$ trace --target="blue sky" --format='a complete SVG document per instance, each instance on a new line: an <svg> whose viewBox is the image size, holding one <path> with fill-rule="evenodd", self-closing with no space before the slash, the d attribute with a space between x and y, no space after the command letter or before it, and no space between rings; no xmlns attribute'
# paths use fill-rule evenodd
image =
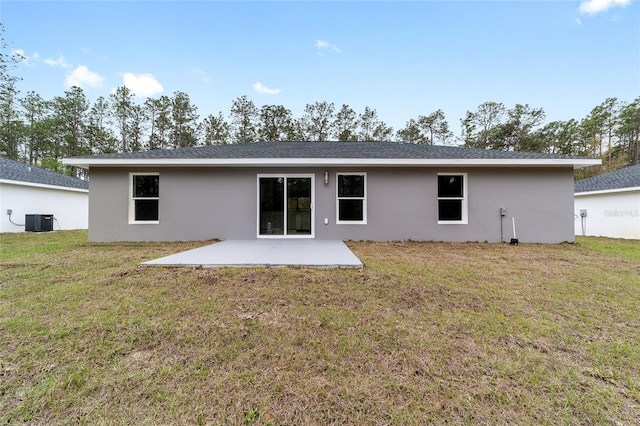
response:
<svg viewBox="0 0 640 426"><path fill-rule="evenodd" d="M346 103L359 113L367 106L377 109L379 118L398 130L410 119L442 108L453 130L458 132L460 119L486 101L502 102L509 108L519 103L546 110L546 121L580 119L609 96L630 102L640 95L640 4L630 0L552 1L411 1L405 2L325 1L251 2L193 1L0 1L0 20L5 26L4 41L27 58L13 73L24 79L18 84L22 95L32 90L46 99L64 95L71 85L79 85L92 102L99 96L108 97L114 88L125 84L143 99L181 91L188 93L201 118L221 110L227 116L233 100L245 94L258 106L281 103L299 117L307 103L326 101L335 103L337 108Z"/></svg>

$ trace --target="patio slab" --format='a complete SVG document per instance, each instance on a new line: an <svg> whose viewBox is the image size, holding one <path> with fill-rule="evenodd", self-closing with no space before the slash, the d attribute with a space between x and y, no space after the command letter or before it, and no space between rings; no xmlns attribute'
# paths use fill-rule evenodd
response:
<svg viewBox="0 0 640 426"><path fill-rule="evenodd" d="M324 268L359 268L364 265L347 246L343 241L334 240L288 239L263 239L259 240L228 240L142 263L147 266L182 266L205 267L244 267L267 266L300 266Z"/></svg>

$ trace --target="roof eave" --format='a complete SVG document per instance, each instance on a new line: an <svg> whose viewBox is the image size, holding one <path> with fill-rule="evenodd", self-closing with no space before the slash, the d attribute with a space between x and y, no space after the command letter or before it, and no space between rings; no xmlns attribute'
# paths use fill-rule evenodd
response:
<svg viewBox="0 0 640 426"><path fill-rule="evenodd" d="M616 188L597 190L577 192L574 193L574 196L578 197L581 196L588 196L606 194L610 194L628 192L640 191L640 186L636 186L634 187Z"/></svg>
<svg viewBox="0 0 640 426"><path fill-rule="evenodd" d="M195 159L190 158L142 159L67 158L62 160L63 164L87 169L93 167L208 167L212 166L223 167L257 167L330 166L357 166L390 167L398 166L411 167L437 166L444 167L456 167L460 166L479 167L566 167L571 166L575 169L602 164L600 159L577 158L571 159L382 159L360 158L230 158L217 158Z"/></svg>
<svg viewBox="0 0 640 426"><path fill-rule="evenodd" d="M0 184L7 184L19 186L33 187L38 188L48 189L61 190L73 192L79 192L88 193L89 189L71 187L67 186L57 185L44 184L31 182L14 180L6 179L0 179Z"/></svg>

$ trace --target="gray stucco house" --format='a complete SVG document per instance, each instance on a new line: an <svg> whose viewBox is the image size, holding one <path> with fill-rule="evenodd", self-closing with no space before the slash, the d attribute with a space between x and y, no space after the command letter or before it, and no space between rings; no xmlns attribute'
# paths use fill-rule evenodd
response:
<svg viewBox="0 0 640 426"><path fill-rule="evenodd" d="M88 168L90 177L89 238L93 241L152 241L277 238L302 238L387 241L397 240L468 241L498 242L510 238L512 216L516 219L518 239L522 242L554 243L574 240L573 195L573 168L599 164L600 160L545 154L483 150L458 147L407 144L392 142L258 142L253 143L76 157L64 160L65 164Z"/></svg>

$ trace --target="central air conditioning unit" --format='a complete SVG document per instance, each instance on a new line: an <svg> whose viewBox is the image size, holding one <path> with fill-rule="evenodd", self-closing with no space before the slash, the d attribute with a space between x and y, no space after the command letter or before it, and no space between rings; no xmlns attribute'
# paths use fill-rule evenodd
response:
<svg viewBox="0 0 640 426"><path fill-rule="evenodd" d="M25 231L34 232L47 232L53 230L53 220L54 216L51 214L25 214Z"/></svg>

